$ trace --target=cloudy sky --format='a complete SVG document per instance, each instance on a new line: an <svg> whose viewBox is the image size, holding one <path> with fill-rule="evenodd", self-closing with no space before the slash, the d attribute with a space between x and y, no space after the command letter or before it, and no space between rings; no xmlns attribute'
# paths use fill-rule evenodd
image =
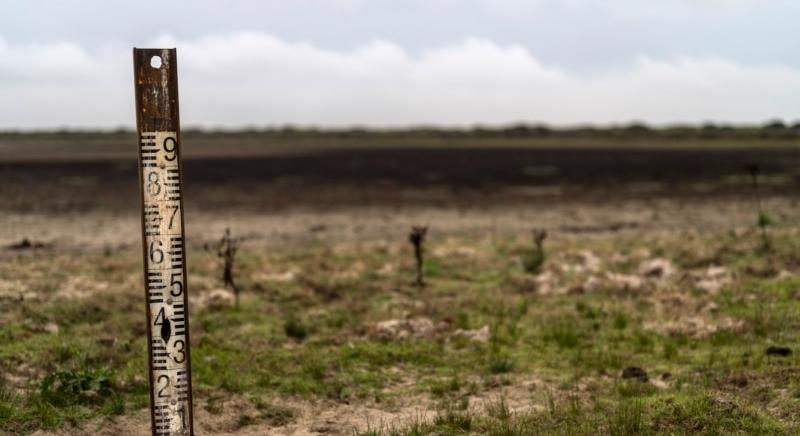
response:
<svg viewBox="0 0 800 436"><path fill-rule="evenodd" d="M178 47L182 121L185 126L226 127L283 125L374 126L503 124L521 121L550 123L557 125L622 123L637 120L658 124L711 121L754 124L777 118L795 122L800 113L800 0L299 0L243 1L84 1L0 0L0 128L131 127L134 123L131 47Z"/></svg>

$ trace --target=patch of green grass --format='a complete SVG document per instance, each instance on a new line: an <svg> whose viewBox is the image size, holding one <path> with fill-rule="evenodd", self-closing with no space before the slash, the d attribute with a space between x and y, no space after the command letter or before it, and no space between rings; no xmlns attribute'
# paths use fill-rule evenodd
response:
<svg viewBox="0 0 800 436"><path fill-rule="evenodd" d="M620 380L617 385L617 394L624 398L639 398L651 395L656 392L655 386L647 382L642 382L638 380Z"/></svg>
<svg viewBox="0 0 800 436"><path fill-rule="evenodd" d="M457 375L451 377L442 379L434 379L427 382L428 388L431 394L437 397L443 397L452 393L456 393L461 389L463 382Z"/></svg>
<svg viewBox="0 0 800 436"><path fill-rule="evenodd" d="M37 428L58 428L66 422L79 422L92 417L107 415L119 415L125 412L125 402L122 395L114 386L111 371L107 368L85 368L76 371L65 369L59 370L45 376L40 383L39 390L25 397L0 389L0 430L16 433L26 433Z"/></svg>
<svg viewBox="0 0 800 436"><path fill-rule="evenodd" d="M111 382L111 371L107 368L83 368L77 371L67 370L59 370L48 375L41 381L40 394L42 399L53 405L62 407L77 404L94 402L114 394Z"/></svg>
<svg viewBox="0 0 800 436"><path fill-rule="evenodd" d="M677 343L673 341L664 341L662 351L662 355L664 360L669 361L673 360L677 356L679 349Z"/></svg>
<svg viewBox="0 0 800 436"><path fill-rule="evenodd" d="M638 435L643 434L644 428L644 407L642 401L638 400L623 401L618 404L608 419L608 434L614 436Z"/></svg>
<svg viewBox="0 0 800 436"><path fill-rule="evenodd" d="M446 270L446 265L442 260L434 258L425 258L423 265L423 269L425 277L440 277L445 274Z"/></svg>
<svg viewBox="0 0 800 436"><path fill-rule="evenodd" d="M614 316L612 323L613 328L620 330L624 330L628 325L628 318L626 314L622 312L617 312Z"/></svg>
<svg viewBox="0 0 800 436"><path fill-rule="evenodd" d="M667 396L650 400L635 398L614 402L598 402L587 408L576 402L554 403L545 411L511 412L503 399L491 404L483 411L462 410L446 405L429 421L417 419L406 425L385 426L355 433L359 436L404 436L478 434L512 436L544 434L563 435L590 435L603 434L623 436L682 434L716 435L727 434L795 434L799 427L781 424L731 400L721 400L702 393L694 393L682 396Z"/></svg>
<svg viewBox="0 0 800 436"><path fill-rule="evenodd" d="M492 244L467 242L478 248L468 256L432 257L428 262L430 282L422 291L409 284L409 269L377 274L384 264L406 265L406 254L394 256L390 248L346 248L334 251L320 242L273 251L245 248L239 272L244 301L240 310L221 308L193 311L191 320L193 377L197 406L218 414L224 399L235 394L252 400L258 411L242 415L238 425L283 425L296 418L296 411L266 397L315 402L382 403L412 395L442 407L434 420L415 420L389 428L374 428L363 434L514 435L545 434L795 434L798 426L794 413L800 405L800 379L793 372L799 357L765 357L764 350L771 344L800 348L794 326L800 325L800 309L795 298L800 279L775 279L769 268L790 268L800 260L784 245L777 227L773 257L768 261L737 238L644 238L621 234L588 236L579 242L553 239L548 262L570 262L575 249L590 249L603 259L644 246L668 258L681 259L682 270L724 262L734 272L730 283L716 295L687 290L692 284L668 280L652 291L620 295L604 292L549 295L519 292L521 283L533 280L519 270L519 240L501 240ZM0 368L23 382L0 388L0 432L29 433L39 429L81 424L92 418L140 410L148 405L146 344L140 291L112 299L26 301L1 308L5 322L0 328ZM531 391L531 404L545 405L544 391L553 390L553 407L512 412L504 401L492 403L484 410L470 407L470 397L516 388L532 380L544 386ZM390 340L375 333L375 324L388 319L429 318L434 330ZM656 333L660 323L686 320L698 315L711 324L728 318L742 323L707 334ZM122 283L140 267L137 257L107 257L91 272L101 282ZM213 256L194 252L190 277L218 277ZM267 266L276 272L300 265L303 271L295 279L265 283L255 278ZM641 365L655 381L666 380L664 385L619 380L621 368ZM476 330L489 325L489 341L456 334L456 330ZM51 271L53 259L26 259L31 270ZM577 271L558 278L567 289L587 278ZM98 254L88 253L81 260L67 259L68 268L95 261ZM30 284L34 289L58 287L64 277ZM602 266L636 275L638 261L629 260L623 267ZM47 332L44 326L56 321L59 332ZM685 299L664 300L675 292ZM713 302L715 310L698 309Z"/></svg>
<svg viewBox="0 0 800 436"><path fill-rule="evenodd" d="M552 321L544 325L543 328L544 332L543 337L546 342L550 342L555 344L559 347L565 349L569 349L577 347L580 341L581 334L578 329L577 323L572 320L566 319L553 319Z"/></svg>
<svg viewBox="0 0 800 436"><path fill-rule="evenodd" d="M789 434L793 427L782 425L760 413L748 406L744 406L732 399L723 399L704 394L674 398L670 397L659 401L654 404L650 427L663 433L673 433L691 429L694 434L708 435L727 434ZM795 431L800 430L795 427Z"/></svg>
<svg viewBox="0 0 800 436"><path fill-rule="evenodd" d="M578 313L584 318L591 320L595 320L600 318L603 314L601 309L581 300L575 303L575 308Z"/></svg>
<svg viewBox="0 0 800 436"><path fill-rule="evenodd" d="M511 372L514 368L514 360L508 355L504 353L494 353L489 356L487 364L487 368L490 374L502 374Z"/></svg>

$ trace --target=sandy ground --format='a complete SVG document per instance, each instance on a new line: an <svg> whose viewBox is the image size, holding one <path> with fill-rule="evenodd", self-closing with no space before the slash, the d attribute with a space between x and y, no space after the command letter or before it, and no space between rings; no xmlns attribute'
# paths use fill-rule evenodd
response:
<svg viewBox="0 0 800 436"><path fill-rule="evenodd" d="M362 402L355 404L346 404L330 401L303 401L299 400L281 401L277 403L292 408L296 414L287 425L276 426L262 423L243 426L240 421L243 416L257 416L258 412L252 402L242 397L233 396L222 400L218 407L222 410L212 414L200 406L195 405L195 432L201 434L249 436L262 435L289 436L352 435L354 430L364 431L370 429L393 428L410 422L431 420L435 415L435 403L423 396L391 400L381 404ZM496 402L503 401L511 412L526 411L538 406L532 401L535 396L542 397L553 392L551 388L528 374L527 378L517 377L511 385L489 390L471 398L469 408L475 411L482 411ZM84 424L79 428L66 428L55 431L41 431L34 433L35 436L56 435L83 435L89 432L96 435L147 434L151 428L148 408L118 417L98 419Z"/></svg>
<svg viewBox="0 0 800 436"><path fill-rule="evenodd" d="M410 225L428 225L432 235L505 236L529 232L532 227L545 228L554 233L579 234L638 230L642 231L721 230L752 226L756 216L754 200L746 198L713 199L684 199L614 200L589 204L577 204L498 206L487 208L413 208L353 207L319 210L299 208L272 213L259 213L251 211L188 211L186 215L187 240L195 244L217 240L227 227L251 243L264 243L271 246L309 242L344 242L357 243L371 240L404 238ZM62 249L101 249L106 247L138 249L140 241L140 219L137 214L96 211L85 213L42 214L0 211L0 245L7 246L26 238ZM797 198L774 197L763 200L765 209L782 221L795 221L798 217Z"/></svg>

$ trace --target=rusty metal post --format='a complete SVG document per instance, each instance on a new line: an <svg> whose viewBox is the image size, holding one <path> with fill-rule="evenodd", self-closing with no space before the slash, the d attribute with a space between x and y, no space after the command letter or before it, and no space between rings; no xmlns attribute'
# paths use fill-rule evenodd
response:
<svg viewBox="0 0 800 436"><path fill-rule="evenodd" d="M142 211L142 233L148 340L151 419L153 435L193 435L193 421L186 265L183 217L182 186L176 53L176 49L133 49L139 154L140 184Z"/></svg>

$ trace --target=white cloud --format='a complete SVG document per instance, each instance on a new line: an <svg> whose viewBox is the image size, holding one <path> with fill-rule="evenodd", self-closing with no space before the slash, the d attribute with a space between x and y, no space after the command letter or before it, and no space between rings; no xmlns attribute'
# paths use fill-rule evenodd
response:
<svg viewBox="0 0 800 436"><path fill-rule="evenodd" d="M553 65L543 64L522 45L500 45L484 38L469 38L458 44L424 50L415 56L391 42L377 40L348 51L327 50L308 43L286 41L264 33L238 33L183 40L166 35L153 40L150 46L178 46L182 119L185 125L224 126L291 124L332 126L351 125L377 125L504 123L519 121L544 122L557 124L625 122L636 119L656 123L688 121L758 122L775 117L794 119L800 95L800 71L780 65L742 65L722 59L681 57L670 59L637 58L624 68L592 74L576 74ZM130 48L109 46L96 53L70 42L30 45L15 45L0 41L0 128L73 126L92 127L131 126L134 118Z"/></svg>

